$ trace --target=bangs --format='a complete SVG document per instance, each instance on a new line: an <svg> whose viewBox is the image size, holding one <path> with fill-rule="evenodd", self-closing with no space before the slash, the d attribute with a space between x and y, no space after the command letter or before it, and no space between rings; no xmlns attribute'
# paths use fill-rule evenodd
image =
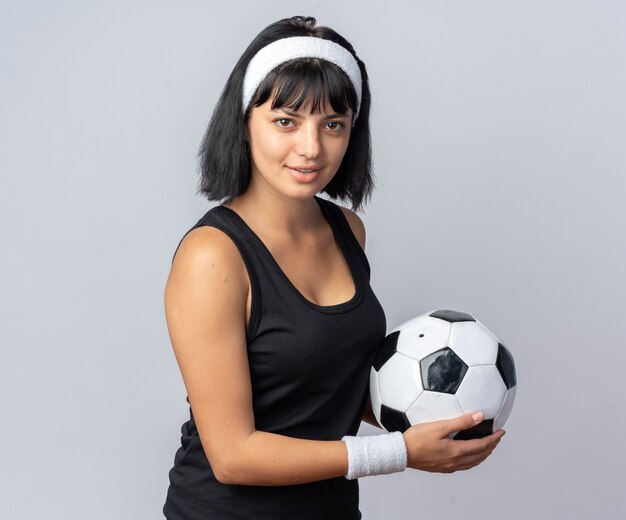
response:
<svg viewBox="0 0 626 520"><path fill-rule="evenodd" d="M310 103L310 112L315 113L330 112L329 108L338 114L345 114L350 108L355 114L357 98L354 88L349 78L337 65L318 58L300 58L283 63L266 76L259 86L251 101L250 106L260 106L273 94L271 109L282 108L288 108L298 112L302 106Z"/></svg>

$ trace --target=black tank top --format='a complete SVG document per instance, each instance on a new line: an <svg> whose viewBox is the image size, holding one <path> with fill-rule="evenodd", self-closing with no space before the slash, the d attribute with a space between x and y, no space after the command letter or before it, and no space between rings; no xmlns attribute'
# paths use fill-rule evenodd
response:
<svg viewBox="0 0 626 520"><path fill-rule="evenodd" d="M306 299L288 279L262 241L236 212L224 206L213 206L185 235L198 226L213 226L225 232L235 243L245 263L251 283L252 296L250 317L246 332L256 429L297 438L319 440L339 440L345 435L357 435L368 394L369 373L374 357L386 334L386 320L384 312L370 285L370 265L341 210L335 203L315 196L350 269L356 290L351 300L329 306L320 306ZM216 480L201 444L191 408L190 418L181 428L181 445L174 456L174 465L169 473L169 486L163 512L168 520L250 519L259 520L355 520L360 519L358 481L341 477L297 485L279 486L252 486L223 484Z"/></svg>

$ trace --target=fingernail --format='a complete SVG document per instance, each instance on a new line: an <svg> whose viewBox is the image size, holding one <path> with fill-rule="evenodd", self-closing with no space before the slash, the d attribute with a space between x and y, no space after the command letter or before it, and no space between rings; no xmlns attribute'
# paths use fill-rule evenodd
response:
<svg viewBox="0 0 626 520"><path fill-rule="evenodd" d="M475 422L480 422L478 421L482 420L483 416L482 412L478 412L474 414L473 413L472 417Z"/></svg>

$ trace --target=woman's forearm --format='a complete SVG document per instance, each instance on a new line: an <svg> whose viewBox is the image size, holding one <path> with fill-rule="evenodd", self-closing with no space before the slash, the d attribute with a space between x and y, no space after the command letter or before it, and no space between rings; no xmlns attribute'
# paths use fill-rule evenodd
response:
<svg viewBox="0 0 626 520"><path fill-rule="evenodd" d="M222 483L244 485L276 486L302 484L346 475L348 470L348 452L344 441L323 441L300 439L256 430L248 438L239 451L240 455L226 467L218 478Z"/></svg>
<svg viewBox="0 0 626 520"><path fill-rule="evenodd" d="M346 444L341 441L318 441L301 439L256 430L249 437L240 451L241 456L225 470L226 474L219 477L220 481L227 484L276 486L299 484L346 475L348 470L348 460ZM362 420L370 425L380 428L372 409L370 400L368 397Z"/></svg>

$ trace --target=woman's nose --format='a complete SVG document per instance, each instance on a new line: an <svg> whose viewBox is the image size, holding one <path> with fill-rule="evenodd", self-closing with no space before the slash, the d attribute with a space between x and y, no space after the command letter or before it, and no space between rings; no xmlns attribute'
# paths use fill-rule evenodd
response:
<svg viewBox="0 0 626 520"><path fill-rule="evenodd" d="M321 147L318 129L316 124L308 124L304 123L298 133L296 147L296 151L298 154L308 158L314 158L318 156L320 152L320 147Z"/></svg>

